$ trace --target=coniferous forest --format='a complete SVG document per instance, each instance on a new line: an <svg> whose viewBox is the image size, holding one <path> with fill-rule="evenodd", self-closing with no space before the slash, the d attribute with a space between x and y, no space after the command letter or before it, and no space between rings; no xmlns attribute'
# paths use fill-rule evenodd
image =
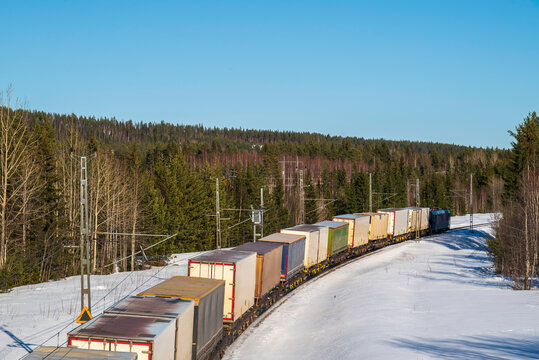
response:
<svg viewBox="0 0 539 360"><path fill-rule="evenodd" d="M497 211L501 207L511 151L425 142L370 140L359 137L341 137L301 132L215 128L157 123L146 123L14 109L5 101L0 110L0 281L2 289L27 283L46 281L76 274L80 271L78 243L80 219L80 156L88 156L88 191L92 270L96 274L137 269L141 263L128 255L162 239L128 234L177 234L177 236L146 251L148 257L215 248L216 231L215 210L217 177L220 184L222 247L234 246L253 239L251 209L260 207L260 188L264 190L265 234L303 221L310 223L341 213L365 211L369 210L369 173L372 174L373 208L413 206L418 199L421 206L450 208L453 214L470 213L470 173L472 178L474 212ZM304 207L302 213L300 182L304 190Z"/></svg>

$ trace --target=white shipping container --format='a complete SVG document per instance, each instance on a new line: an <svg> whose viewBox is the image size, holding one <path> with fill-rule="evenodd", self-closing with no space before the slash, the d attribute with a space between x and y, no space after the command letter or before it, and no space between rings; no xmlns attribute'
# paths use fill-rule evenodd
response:
<svg viewBox="0 0 539 360"><path fill-rule="evenodd" d="M169 318L175 320L176 324L176 335L175 360L190 360L192 357L193 327L194 315L194 301L188 300L153 297L131 296L122 300L105 311L106 314L118 314L164 318Z"/></svg>
<svg viewBox="0 0 539 360"><path fill-rule="evenodd" d="M420 229L423 230L428 230L429 226L429 220L430 208L426 207L422 207L421 210L421 225Z"/></svg>
<svg viewBox="0 0 539 360"><path fill-rule="evenodd" d="M388 209L381 209L376 211L379 213L386 213L389 215L388 228L388 234L394 237L401 236L407 234L408 230L409 218L409 210L405 208L390 208Z"/></svg>
<svg viewBox="0 0 539 360"><path fill-rule="evenodd" d="M68 333L68 346L85 349L121 352L132 352L137 353L137 360L174 360L176 339L174 319L170 319L110 314L105 314L91 320L80 327Z"/></svg>
<svg viewBox="0 0 539 360"><path fill-rule="evenodd" d="M320 226L312 225L320 229L319 230L319 251L318 255L319 261L320 263L326 260L327 260L328 254L329 229L329 227L325 226Z"/></svg>
<svg viewBox="0 0 539 360"><path fill-rule="evenodd" d="M306 269L308 269L313 266L323 261L327 258L327 240L326 242L325 251L324 255L320 254L320 245L321 241L320 232L320 228L316 226L303 224L281 230L281 233L285 234L302 235L306 237L305 250L304 265Z"/></svg>
<svg viewBox="0 0 539 360"><path fill-rule="evenodd" d="M412 231L419 230L427 230L429 226L429 221L428 223L429 218L430 208L426 207L408 207L411 213L413 212L413 214L410 218L410 226Z"/></svg>
<svg viewBox="0 0 539 360"><path fill-rule="evenodd" d="M225 295L223 311L223 320L226 322L234 322L237 320L254 305L256 277L256 253L232 250L214 250L198 256L189 260L188 276L221 280L225 280Z"/></svg>

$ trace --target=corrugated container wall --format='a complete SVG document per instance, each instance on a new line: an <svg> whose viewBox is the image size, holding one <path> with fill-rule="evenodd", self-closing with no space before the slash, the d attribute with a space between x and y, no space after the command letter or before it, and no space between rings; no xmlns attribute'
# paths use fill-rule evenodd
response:
<svg viewBox="0 0 539 360"><path fill-rule="evenodd" d="M137 354L129 352L113 352L96 350L78 349L80 348L47 347L43 346L36 349L22 358L24 360L104 360L102 359L110 360L137 360Z"/></svg>
<svg viewBox="0 0 539 360"><path fill-rule="evenodd" d="M282 244L263 242L254 242L246 243L235 248L235 250L244 251L257 252L256 278L255 291L255 297L260 298L280 283L281 266L282 256Z"/></svg>
<svg viewBox="0 0 539 360"><path fill-rule="evenodd" d="M302 270L304 266L305 246L305 235L297 235L275 233L258 240L260 241L283 244L281 267L281 280L287 280Z"/></svg>
<svg viewBox="0 0 539 360"><path fill-rule="evenodd" d="M421 230L428 230L429 228L429 222L430 212L430 208L426 207L422 207L421 210Z"/></svg>
<svg viewBox="0 0 539 360"><path fill-rule="evenodd" d="M68 346L87 349L126 352L136 352L139 360L174 360L175 337L175 321L171 319L124 315L105 314L93 319L68 333Z"/></svg>
<svg viewBox="0 0 539 360"><path fill-rule="evenodd" d="M421 209L416 207L407 207L406 209L410 210L409 211L409 222L408 226L409 228L409 232L414 232L420 230Z"/></svg>
<svg viewBox="0 0 539 360"><path fill-rule="evenodd" d="M338 215L333 217L333 221L340 222L345 222L349 225L348 232L348 248L355 248L368 243L369 226L370 220L368 216L361 215L347 214L342 215Z"/></svg>
<svg viewBox="0 0 539 360"><path fill-rule="evenodd" d="M190 300L175 299L155 297L132 296L125 298L105 311L106 314L119 314L173 319L176 323L176 329L175 360L191 360L192 356L193 329L194 311L194 302Z"/></svg>
<svg viewBox="0 0 539 360"><path fill-rule="evenodd" d="M376 211L379 213L386 213L389 215L388 222L388 234L394 237L398 237L406 235L408 232L408 216L409 210L402 208L390 208L388 209L381 209Z"/></svg>
<svg viewBox="0 0 539 360"><path fill-rule="evenodd" d="M222 280L225 280L225 300L223 310L223 321L232 323L237 320L254 305L254 301L256 268L256 253L231 250L214 250L195 257L189 260L188 275L191 277L198 277Z"/></svg>
<svg viewBox="0 0 539 360"><path fill-rule="evenodd" d="M348 246L348 224L340 222L330 221L322 221L313 225L320 227L328 228L328 258L336 254L346 250Z"/></svg>
<svg viewBox="0 0 539 360"><path fill-rule="evenodd" d="M369 215L370 219L369 241L379 240L387 237L388 223L389 219L389 215L385 213L361 213L358 215Z"/></svg>
<svg viewBox="0 0 539 360"><path fill-rule="evenodd" d="M211 351L221 337L223 320L223 314L225 287L225 280L219 280L183 276L174 276L138 294L140 296L152 296L168 298L175 298L194 301L194 320L192 325L193 333L193 346L192 355L193 359L204 359Z"/></svg>
<svg viewBox="0 0 539 360"><path fill-rule="evenodd" d="M313 225L298 225L293 227L282 229L280 233L287 234L304 235L306 239L304 262L304 267L307 269L323 261L327 258L327 241L322 240L320 236L320 228Z"/></svg>

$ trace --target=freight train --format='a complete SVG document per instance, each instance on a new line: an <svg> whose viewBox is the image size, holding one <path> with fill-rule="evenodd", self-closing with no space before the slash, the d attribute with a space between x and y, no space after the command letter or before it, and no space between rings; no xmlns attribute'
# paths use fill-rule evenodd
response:
<svg viewBox="0 0 539 360"><path fill-rule="evenodd" d="M192 360L221 358L228 346L261 314L282 297L304 282L335 266L357 257L364 253L398 242L448 230L450 223L450 210L416 207L379 209L375 212L337 215L330 220L287 228L251 243L247 243L232 249L208 251L188 260L187 276L172 277L134 296L128 296L86 323L68 333L67 348L43 347L27 355L26 359L99 359L108 358L120 360Z"/></svg>

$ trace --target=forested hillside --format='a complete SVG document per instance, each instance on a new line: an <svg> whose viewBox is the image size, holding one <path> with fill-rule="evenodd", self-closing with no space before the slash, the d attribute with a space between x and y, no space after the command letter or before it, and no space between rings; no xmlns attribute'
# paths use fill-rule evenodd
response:
<svg viewBox="0 0 539 360"><path fill-rule="evenodd" d="M447 207L458 215L469 211L469 180L473 173L474 212L495 211L499 205L504 184L501 178L508 151L423 142L368 140L358 137L341 137L316 134L259 130L221 129L159 123L137 123L70 115L18 110L2 107L0 114L1 129L0 140L0 271L2 288L29 282L45 281L78 273L78 249L69 247L78 244L80 213L80 155L88 156L90 227L93 271L97 273L114 271L116 266L109 265L157 239L103 233L124 233L179 234L174 238L153 248L147 255L166 255L171 253L209 249L215 246L215 181L220 180L220 203L222 210L223 246L236 245L252 239L253 227L249 219L251 206L258 208L260 201L260 187L264 192L266 234L302 220L300 181L303 172L305 222L312 222L340 213L366 211L369 207L369 173L372 173L373 208L416 205L416 179L419 179L419 200L421 205ZM138 265L127 259L118 262L117 270L128 270Z"/></svg>

